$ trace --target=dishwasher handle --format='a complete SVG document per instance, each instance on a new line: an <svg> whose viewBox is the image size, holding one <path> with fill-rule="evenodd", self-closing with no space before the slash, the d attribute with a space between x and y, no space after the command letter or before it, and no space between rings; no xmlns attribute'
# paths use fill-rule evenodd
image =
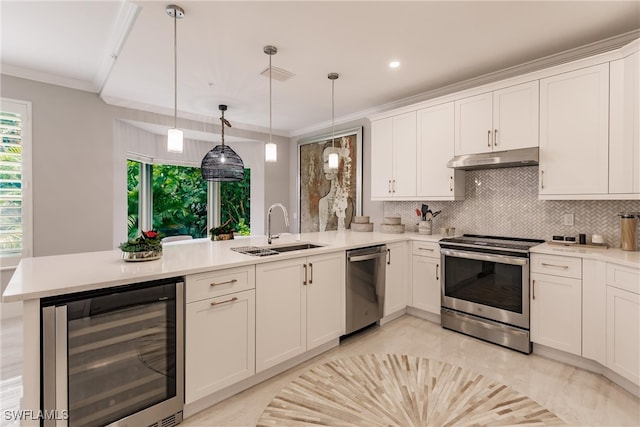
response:
<svg viewBox="0 0 640 427"><path fill-rule="evenodd" d="M348 256L348 261L351 262L356 262L370 260L378 258L386 257L387 256L386 252L380 252L378 253L364 255Z"/></svg>

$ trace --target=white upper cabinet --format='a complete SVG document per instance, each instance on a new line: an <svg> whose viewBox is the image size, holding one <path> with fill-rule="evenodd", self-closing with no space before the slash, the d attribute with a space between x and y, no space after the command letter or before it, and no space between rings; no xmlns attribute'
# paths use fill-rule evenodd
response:
<svg viewBox="0 0 640 427"><path fill-rule="evenodd" d="M383 200L401 199L416 196L416 111L373 121L371 141L372 146L371 163L372 199Z"/></svg>
<svg viewBox="0 0 640 427"><path fill-rule="evenodd" d="M417 131L418 135L417 156L418 161L417 172L417 196L427 198L431 200L464 200L464 183L465 175L464 171L454 170L446 166L448 161L454 156L454 102L444 104L419 110L417 114Z"/></svg>
<svg viewBox="0 0 640 427"><path fill-rule="evenodd" d="M609 194L625 195L631 198L640 198L640 58L640 53L637 52L625 58L610 62L610 117L609 140Z"/></svg>
<svg viewBox="0 0 640 427"><path fill-rule="evenodd" d="M538 146L538 113L539 93L538 80L525 83L455 101L455 155L461 155L518 149Z"/></svg>
<svg viewBox="0 0 640 427"><path fill-rule="evenodd" d="M575 196L608 195L609 64L605 63L557 75L540 80L540 132L539 195L543 198L565 198Z"/></svg>

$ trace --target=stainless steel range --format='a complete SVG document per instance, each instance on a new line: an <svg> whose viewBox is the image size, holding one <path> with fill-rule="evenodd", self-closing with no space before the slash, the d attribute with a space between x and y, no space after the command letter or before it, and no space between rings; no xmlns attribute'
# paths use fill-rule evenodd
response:
<svg viewBox="0 0 640 427"><path fill-rule="evenodd" d="M545 241L541 240L466 234L461 237L445 238L440 241L443 270L441 308L441 321L443 327L469 335L526 353L531 353L529 295L529 248Z"/></svg>

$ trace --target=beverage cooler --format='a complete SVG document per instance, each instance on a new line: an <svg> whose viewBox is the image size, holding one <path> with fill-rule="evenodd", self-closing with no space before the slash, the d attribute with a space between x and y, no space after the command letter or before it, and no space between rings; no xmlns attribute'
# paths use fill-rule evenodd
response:
<svg viewBox="0 0 640 427"><path fill-rule="evenodd" d="M182 419L184 386L183 323L183 278L169 279L43 299L41 303L42 340L41 365L41 410L64 414L56 420L42 420L42 426L156 426L168 427L179 423Z"/></svg>

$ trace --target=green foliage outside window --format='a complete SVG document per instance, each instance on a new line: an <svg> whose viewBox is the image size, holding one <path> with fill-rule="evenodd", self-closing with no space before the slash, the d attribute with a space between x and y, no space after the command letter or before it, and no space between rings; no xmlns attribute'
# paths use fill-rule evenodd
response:
<svg viewBox="0 0 640 427"><path fill-rule="evenodd" d="M159 231L163 236L179 235L190 235L196 238L206 237L208 232L207 227L207 184L202 179L200 169L195 167L185 167L169 165L152 165L152 174L153 216L153 229Z"/></svg>
<svg viewBox="0 0 640 427"><path fill-rule="evenodd" d="M128 238L131 239L135 238L139 230L139 193L140 171L142 166L141 163L130 160L127 160L127 181L128 215L127 219L128 227Z"/></svg>
<svg viewBox="0 0 640 427"><path fill-rule="evenodd" d="M250 235L250 230L249 226L250 222L250 169L245 168L243 181L237 182L222 182L220 186L221 208L221 223L223 224L230 219L236 232L241 235Z"/></svg>
<svg viewBox="0 0 640 427"><path fill-rule="evenodd" d="M207 223L207 183L202 179L200 168L168 165L152 165L153 229L158 231L164 236L183 234L199 238L208 236ZM250 169L245 169L245 179L241 182L220 182L221 208L222 223L230 219L238 233L244 235L250 235ZM139 233L139 217L140 177L144 168L141 163L127 160L128 207L128 238L135 238Z"/></svg>

